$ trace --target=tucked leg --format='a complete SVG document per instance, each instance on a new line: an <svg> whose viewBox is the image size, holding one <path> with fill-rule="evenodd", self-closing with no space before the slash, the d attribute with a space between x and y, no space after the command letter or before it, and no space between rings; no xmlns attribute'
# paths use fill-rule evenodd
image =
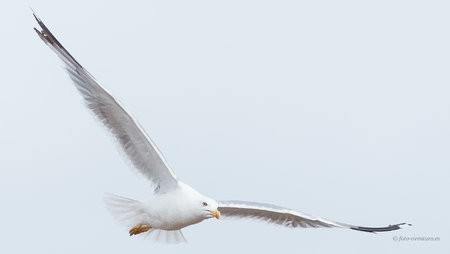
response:
<svg viewBox="0 0 450 254"><path fill-rule="evenodd" d="M143 224L138 224L136 225L129 230L129 232L130 236L131 236L146 232L151 229L151 226Z"/></svg>

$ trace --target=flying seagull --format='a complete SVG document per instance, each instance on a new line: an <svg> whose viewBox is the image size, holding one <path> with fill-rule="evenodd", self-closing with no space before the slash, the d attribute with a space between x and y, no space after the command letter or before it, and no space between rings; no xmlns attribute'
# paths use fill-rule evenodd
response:
<svg viewBox="0 0 450 254"><path fill-rule="evenodd" d="M154 188L153 193L147 201L143 202L110 194L105 199L108 208L115 217L129 227L129 236L154 232L166 234L166 240L170 242L182 242L186 240L180 230L187 226L198 223L206 219L223 217L256 219L290 228L344 228L367 232L381 232L397 230L406 225L411 224L402 223L381 227L363 227L333 221L312 216L293 210L273 205L253 202L239 201L218 201L203 195L185 183L179 180L167 163L162 154L133 116L85 69L79 63L62 45L39 18L33 13L40 29L34 28L39 36L58 56L65 63L65 69L83 98L86 105L112 134L134 167L151 182Z"/></svg>

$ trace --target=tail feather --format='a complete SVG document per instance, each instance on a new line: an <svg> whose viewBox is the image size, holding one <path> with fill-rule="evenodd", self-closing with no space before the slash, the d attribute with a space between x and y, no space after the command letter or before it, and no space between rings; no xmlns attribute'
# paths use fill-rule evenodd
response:
<svg viewBox="0 0 450 254"><path fill-rule="evenodd" d="M144 221L145 213L145 209L141 202L131 199L108 193L105 196L104 201L107 208L116 219L121 223L128 227L131 227L135 225Z"/></svg>

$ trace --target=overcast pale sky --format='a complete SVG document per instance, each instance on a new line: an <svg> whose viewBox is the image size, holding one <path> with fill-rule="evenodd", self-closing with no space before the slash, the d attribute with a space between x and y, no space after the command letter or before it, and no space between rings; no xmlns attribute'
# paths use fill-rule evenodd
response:
<svg viewBox="0 0 450 254"><path fill-rule="evenodd" d="M450 3L445 1L207 1L35 1L4 1L0 5L2 36L0 51L1 84L0 105L2 120L0 138L1 253L232 253L267 253L292 251L299 253L448 253L450 234L448 225L450 164ZM86 109L54 53L42 43L32 29L35 25L29 6L33 8L70 52L111 92L134 114L162 151L178 177L212 198L249 200L276 204L337 221L366 226L383 226L391 223L410 222L413 227L393 232L374 234L335 229L288 229L247 221L210 220L183 230L189 244L166 245L128 236L128 230L117 223L104 207L102 198L105 191L143 200L151 191L143 178L129 169L109 137ZM393 241L394 237L423 237L439 237L440 241Z"/></svg>

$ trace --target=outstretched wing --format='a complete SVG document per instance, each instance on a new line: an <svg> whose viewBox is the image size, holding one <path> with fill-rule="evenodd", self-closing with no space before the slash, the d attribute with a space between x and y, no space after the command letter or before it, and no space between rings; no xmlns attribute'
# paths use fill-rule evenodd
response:
<svg viewBox="0 0 450 254"><path fill-rule="evenodd" d="M87 70L83 68L59 42L39 18L33 12L33 14L41 29L33 28L39 36L58 56L65 64L65 68L76 87L83 97L87 106L104 125L112 133L135 168L137 169L155 185L157 192L162 193L168 192L177 185L177 179L173 172L168 165L161 153L139 124L124 108L116 99L103 88Z"/></svg>
<svg viewBox="0 0 450 254"><path fill-rule="evenodd" d="M270 223L292 228L302 227L303 228L314 228L323 227L328 228L332 227L341 228L346 228L368 232L379 232L397 230L403 225L411 225L409 224L403 223L381 227L363 227L346 224L315 217L282 207L272 205L253 202L235 201L220 201L218 209L220 212L222 217L258 219Z"/></svg>

